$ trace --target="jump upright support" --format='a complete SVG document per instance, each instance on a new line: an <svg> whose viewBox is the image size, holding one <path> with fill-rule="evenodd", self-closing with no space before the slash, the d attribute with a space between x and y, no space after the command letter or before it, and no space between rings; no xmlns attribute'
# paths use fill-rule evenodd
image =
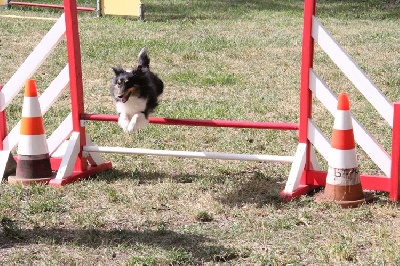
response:
<svg viewBox="0 0 400 266"><path fill-rule="evenodd" d="M316 150L327 160L330 143L312 119L312 102L315 97L333 114L337 104L337 98L313 69L314 59L314 48L317 43L338 67L377 110L392 128L392 148L391 155L385 151L372 135L352 116L352 121L356 141L371 158L385 175L383 176L360 175L363 188L388 192L391 200L395 201L399 200L400 123L400 103L390 103L354 62L316 18L316 0L304 0L304 18L302 44L302 56L300 86L299 121L292 123L240 121L182 119L150 117L150 123L172 125L249 128L264 130L299 130L299 136L297 150L293 152L293 156L215 153L180 151L151 150L122 147L99 147L92 142L85 128L86 121L118 121L115 115L85 113L83 91L80 43L78 27L76 0L64 0L64 13L37 47L21 66L1 91L0 113L4 111L12 99L22 87L24 81L32 76L34 72L65 35L67 42L68 64L38 100L44 113L58 97L69 85L71 98L71 112L47 140L53 169L57 171L57 176L50 181L50 185L60 186L112 168L112 164L101 159L100 152L135 154L150 154L154 155L229 160L244 160L269 161L291 163L291 169L285 187L281 193L285 200L290 200L311 191L317 187L324 186L327 173L320 170L314 149ZM9 132L4 131L0 142L2 150L0 162L14 149L18 142L18 125ZM61 157L55 155L62 144L67 146ZM5 120L0 117L0 122L5 129Z"/></svg>
<svg viewBox="0 0 400 266"><path fill-rule="evenodd" d="M329 142L312 119L312 101L315 96L333 115L337 102L337 98L327 85L313 69L314 61L314 47L317 43L329 57L371 104L392 128L392 154L390 155L364 127L359 121L352 117L356 143L369 155L371 159L385 175L381 176L360 174L363 189L389 192L390 199L395 201L399 200L399 155L400 135L399 131L400 115L399 103L390 103L382 93L345 51L334 39L318 20L316 16L316 0L304 0L304 14L300 98L299 137L299 143L306 146L302 173L297 176L289 176L286 188L280 193L288 199L304 194L319 186L325 186L327 173L315 168L312 160L313 148L319 151L326 160L328 160Z"/></svg>

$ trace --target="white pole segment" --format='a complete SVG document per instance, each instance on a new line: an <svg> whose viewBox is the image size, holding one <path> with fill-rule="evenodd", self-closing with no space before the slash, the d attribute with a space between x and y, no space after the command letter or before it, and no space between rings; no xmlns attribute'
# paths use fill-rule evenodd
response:
<svg viewBox="0 0 400 266"><path fill-rule="evenodd" d="M70 139L69 139L67 148L64 156L61 162L59 169L55 178L58 179L62 179L71 175L73 171L75 163L77 159L80 150L80 133L78 132L72 132Z"/></svg>
<svg viewBox="0 0 400 266"><path fill-rule="evenodd" d="M393 126L393 106L383 94L365 74L357 64L352 59L340 46L329 33L321 24L316 17L313 17L312 25L312 36L331 59L336 64L355 86L383 117L392 128Z"/></svg>
<svg viewBox="0 0 400 266"><path fill-rule="evenodd" d="M67 88L69 85L69 67L67 63L66 66L61 70L57 76L50 84L42 94L40 95L39 100L41 108L42 115L44 115L47 111L60 96Z"/></svg>
<svg viewBox="0 0 400 266"><path fill-rule="evenodd" d="M317 159L316 154L313 147L311 147L310 150L310 160L311 164L310 167L312 170L319 171L321 170L320 166Z"/></svg>
<svg viewBox="0 0 400 266"><path fill-rule="evenodd" d="M226 160L234 160L257 161L284 162L293 162L294 158L293 156L260 155L238 154L223 153L215 152L198 152L182 151L162 150L158 150L135 148L115 147L93 146L83 146L83 151L92 152L114 153L123 154L151 155L164 156L171 156L189 158L217 159Z"/></svg>
<svg viewBox="0 0 400 266"><path fill-rule="evenodd" d="M32 52L26 59L19 68L10 79L4 86L0 93L0 111L2 111L9 105L12 100L23 86L26 80L30 78L52 51L61 40L64 37L66 28L65 25L65 18L64 13L54 25Z"/></svg>
<svg viewBox="0 0 400 266"><path fill-rule="evenodd" d="M286 183L284 190L285 193L292 193L299 187L301 176L303 172L305 166L306 160L306 152L307 144L303 143L299 143L297 149L296 153L294 157L295 158L292 165L287 182Z"/></svg>
<svg viewBox="0 0 400 266"><path fill-rule="evenodd" d="M102 158L99 153L88 153L88 157L87 158L91 165L100 165L106 162ZM87 133L86 136L86 144L89 145L94 146L94 144L88 135Z"/></svg>
<svg viewBox="0 0 400 266"><path fill-rule="evenodd" d="M355 140L370 157L381 170L388 176L390 176L391 168L391 157L377 141L362 125L351 113L352 122ZM336 115L335 114L337 107L337 98L324 82L320 79L314 71L310 69L310 89L313 93L316 96L332 115ZM320 145L314 144L317 148ZM322 154L323 154L323 151L319 150Z"/></svg>
<svg viewBox="0 0 400 266"><path fill-rule="evenodd" d="M327 162L328 161L329 155L329 151L331 147L329 140L328 140L322 132L314 123L310 118L308 121L308 138L310 142L311 142L324 158Z"/></svg>
<svg viewBox="0 0 400 266"><path fill-rule="evenodd" d="M3 146L4 150L8 150L13 151L16 147L18 143L19 139L20 127L21 121L19 121L10 131L3 141Z"/></svg>

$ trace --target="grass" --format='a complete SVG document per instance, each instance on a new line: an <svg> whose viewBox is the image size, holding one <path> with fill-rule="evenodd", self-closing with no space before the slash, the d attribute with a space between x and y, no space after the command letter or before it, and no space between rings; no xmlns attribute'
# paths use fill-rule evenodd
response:
<svg viewBox="0 0 400 266"><path fill-rule="evenodd" d="M386 193L376 193L376 201L350 210L344 210L335 205L315 203L313 196L303 196L298 200L285 203L277 196L284 186L290 169L289 164L205 160L147 156L132 156L105 154L104 158L113 162L113 169L82 181L56 189L40 185L25 187L4 183L0 184L0 264L5 265L334 265L398 265L400 261L399 204L389 201ZM85 104L85 112L112 114L116 111L108 92L113 65L134 66L138 51L144 46L148 47L153 69L165 81L166 89L155 115L165 117L297 122L298 116L303 1L254 0L193 1L177 0L160 1L146 0L146 21L111 16L96 19L95 14L79 12ZM320 0L317 7L318 18L382 91L390 101L398 101L400 80L399 39L400 2L396 0L336 1ZM293 155L297 144L297 132L214 128L197 128L151 125L134 135L124 134L116 123L90 122L86 131L97 145L202 151L217 151L243 153ZM5 84L55 21L8 18L0 17L0 84ZM315 69L336 94L341 91L349 92L353 113L389 152L391 137L391 130L317 45L315 59ZM34 75L40 93L66 64L65 42L62 42ZM69 112L69 96L67 91L44 116L47 136L53 131ZM58 18L61 11L47 9L14 7L10 10L0 10L0 14ZM327 136L331 134L333 118L316 100L313 112L314 120ZM7 122L10 129L20 117L22 98L20 93L7 110ZM357 149L361 172L372 174L382 174L362 150ZM78 1L79 5L95 7L95 1ZM326 162L320 160L322 167L326 169ZM39 1L49 3L60 3L56 1Z"/></svg>

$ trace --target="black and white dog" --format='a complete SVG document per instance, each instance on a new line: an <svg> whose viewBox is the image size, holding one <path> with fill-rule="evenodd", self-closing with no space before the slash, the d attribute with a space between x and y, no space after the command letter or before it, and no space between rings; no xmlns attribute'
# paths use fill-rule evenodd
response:
<svg viewBox="0 0 400 266"><path fill-rule="evenodd" d="M138 64L137 68L131 71L120 67L113 67L112 69L115 73L110 90L112 96L116 104L116 109L119 117L118 119L118 123L125 132L132 132L147 125L149 114L153 112L158 105L158 97L163 93L164 85L162 80L154 73L149 69L150 59L145 48L143 48L138 55Z"/></svg>

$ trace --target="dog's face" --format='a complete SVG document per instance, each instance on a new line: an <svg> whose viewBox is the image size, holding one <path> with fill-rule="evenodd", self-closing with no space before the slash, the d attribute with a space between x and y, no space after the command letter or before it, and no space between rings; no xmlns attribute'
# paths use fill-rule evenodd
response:
<svg viewBox="0 0 400 266"><path fill-rule="evenodd" d="M120 67L113 67L112 69L115 74L110 90L116 101L120 101L124 103L128 100L130 96L138 94L138 87L142 79L143 75L142 67L138 66L135 70L131 71L127 71Z"/></svg>

